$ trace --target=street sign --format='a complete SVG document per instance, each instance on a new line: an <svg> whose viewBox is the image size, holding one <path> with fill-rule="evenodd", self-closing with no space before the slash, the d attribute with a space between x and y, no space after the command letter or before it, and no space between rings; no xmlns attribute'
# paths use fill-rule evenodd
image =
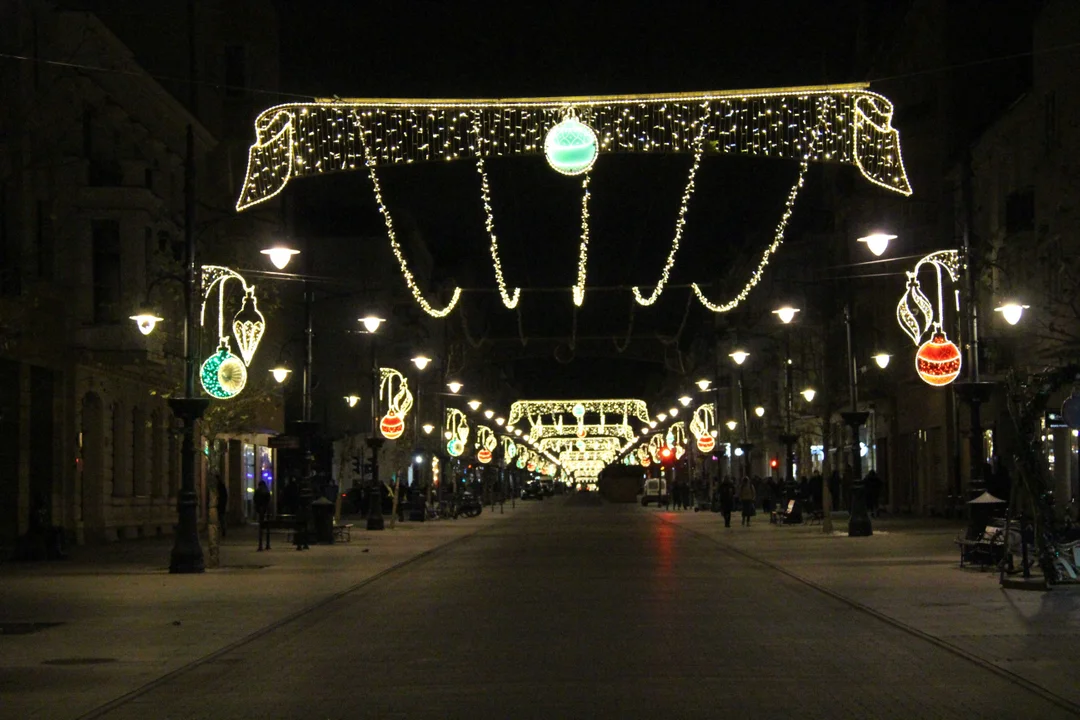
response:
<svg viewBox="0 0 1080 720"><path fill-rule="evenodd" d="M293 435L278 435L269 437L267 443L269 448L284 449L300 449L300 437Z"/></svg>

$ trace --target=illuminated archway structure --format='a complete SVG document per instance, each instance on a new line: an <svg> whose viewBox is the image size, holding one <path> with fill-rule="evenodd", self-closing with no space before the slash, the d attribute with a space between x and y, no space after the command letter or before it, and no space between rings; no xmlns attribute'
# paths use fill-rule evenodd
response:
<svg viewBox="0 0 1080 720"><path fill-rule="evenodd" d="M679 246L698 168L705 152L798 160L800 169L773 238L742 291L726 302L713 303L695 283L692 288L701 303L714 312L727 312L739 304L754 287L782 240L809 162L852 164L871 183L906 196L912 193L905 171L891 102L862 83L851 84L746 90L627 95L494 99L325 99L273 106L259 114L237 209L243 211L280 194L292 179L334 172L367 171L393 252L415 301L432 317L446 317L461 299L461 288L455 288L450 300L441 308L434 307L421 293L396 237L392 217L383 197L376 169L388 165L471 159L475 162L496 280L504 306L516 308L521 288L509 289L502 272L485 160L492 157L545 154L554 170L566 175L582 175L581 232L577 279L572 288L574 305L583 304L587 269L589 170L608 153L693 154L693 161L682 197L668 257L655 286L646 293L632 288L637 304L653 305L664 289Z"/></svg>

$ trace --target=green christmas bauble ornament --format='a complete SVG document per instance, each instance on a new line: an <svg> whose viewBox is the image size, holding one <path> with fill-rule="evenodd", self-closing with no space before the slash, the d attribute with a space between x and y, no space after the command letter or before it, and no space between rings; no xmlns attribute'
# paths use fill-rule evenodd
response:
<svg viewBox="0 0 1080 720"><path fill-rule="evenodd" d="M561 174L574 176L587 172L594 164L599 152L597 135L593 129L577 120L574 116L570 115L549 130L545 138L544 147L545 155L551 167Z"/></svg>
<svg viewBox="0 0 1080 720"><path fill-rule="evenodd" d="M200 374L201 383L205 392L215 398L220 399L229 399L240 393L246 384L247 376L247 370L241 359L231 353L226 339L222 341L217 350L202 364Z"/></svg>

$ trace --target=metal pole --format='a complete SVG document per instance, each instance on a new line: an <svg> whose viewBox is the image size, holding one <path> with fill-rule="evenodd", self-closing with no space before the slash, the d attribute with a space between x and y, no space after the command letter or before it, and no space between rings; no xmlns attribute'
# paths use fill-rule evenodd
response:
<svg viewBox="0 0 1080 720"><path fill-rule="evenodd" d="M848 531L849 537L860 537L873 535L872 524L866 507L865 490L861 470L861 444L859 427L864 424L869 416L868 412L858 411L857 368L853 346L852 311L849 297L846 302L844 312L847 340L847 359L849 374L849 387L851 407L850 411L842 413L842 417L851 430L852 482L852 497Z"/></svg>
<svg viewBox="0 0 1080 720"><path fill-rule="evenodd" d="M743 476L749 479L751 467L751 454L753 446L749 441L748 434L748 416L746 404L743 369L740 364L738 372L738 382L740 401L742 432L742 443L739 447L743 450Z"/></svg>
<svg viewBox="0 0 1080 720"><path fill-rule="evenodd" d="M370 486L368 505L367 530L384 530L384 521L381 504L381 488L379 484L378 469L378 454L384 440L376 435L378 429L377 406L377 399L379 384L379 376L376 351L376 334L371 332L371 375L372 379L371 390L371 433L367 441L372 453L372 477Z"/></svg>
<svg viewBox="0 0 1080 720"><path fill-rule="evenodd" d="M314 476L312 443L314 430L312 419L313 326L313 290L310 283L305 281L304 285L305 319L305 350L302 374L302 409L300 426L302 461L299 489L299 503L294 540L297 551L309 549L308 532L313 491L312 482ZM308 274L311 273L312 263L311 252L305 253Z"/></svg>
<svg viewBox="0 0 1080 720"><path fill-rule="evenodd" d="M177 501L178 522L169 567L170 573L201 573L206 569L198 534L197 517L198 498L195 489L195 465L196 461L195 426L209 404L209 399L195 397L195 386L198 358L195 300L195 291L197 279L196 246L194 231L196 219L194 129L188 124L186 138L185 181L185 284L184 288L185 310L184 343L185 369L185 397L170 399L169 404L174 413L183 423L181 470L181 485Z"/></svg>
<svg viewBox="0 0 1080 720"><path fill-rule="evenodd" d="M790 343L790 326L785 325L785 377L786 431L780 438L785 447L785 482L787 492L793 493L795 485L794 470L794 446L797 441L797 437L792 431L793 397L793 374Z"/></svg>

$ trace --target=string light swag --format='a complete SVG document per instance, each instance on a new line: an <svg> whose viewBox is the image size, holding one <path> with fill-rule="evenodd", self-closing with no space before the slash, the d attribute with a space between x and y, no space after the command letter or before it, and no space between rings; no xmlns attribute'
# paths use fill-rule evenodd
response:
<svg viewBox="0 0 1080 720"><path fill-rule="evenodd" d="M404 431L404 419L413 405L414 398L402 373L392 368L380 368L380 377L379 400L381 404L385 395L388 409L380 424L380 430L385 437L392 440L400 437ZM394 390L395 383L398 388Z"/></svg>
<svg viewBox="0 0 1080 720"><path fill-rule="evenodd" d="M589 188L590 179L591 175L586 174L582 182L581 221L581 232L579 250L577 279L575 284L572 288L572 296L574 304L579 307L583 304L587 269L588 247L590 232L589 223L588 202L591 195Z"/></svg>
<svg viewBox="0 0 1080 720"><path fill-rule="evenodd" d="M254 356L265 330L265 318L258 309L254 285L249 285L239 273L225 266L208 265L202 267L201 278L202 301L200 309L200 326L205 327L207 307L213 294L217 293L218 344L214 353L204 361L200 369L200 381L205 391L213 397L219 399L230 399L240 393L246 385L247 368ZM231 351L230 341L225 329L225 305L228 281L237 281L244 291L240 310L234 315L231 328L241 355L238 359Z"/></svg>
<svg viewBox="0 0 1080 720"><path fill-rule="evenodd" d="M447 441L446 447L448 454L454 457L461 456L467 445L470 432L467 419L463 412L455 408L447 408L445 422Z"/></svg>
<svg viewBox="0 0 1080 720"><path fill-rule="evenodd" d="M635 440L637 435L629 424L622 423L610 423L605 425L595 424L584 424L580 426L575 426L575 435L583 428L585 439L606 436L628 440ZM565 431L555 426L538 425L533 427L530 437L535 441L540 441L547 438L557 437L567 435Z"/></svg>
<svg viewBox="0 0 1080 720"><path fill-rule="evenodd" d="M488 233L490 241L490 251L499 292L504 306L509 309L517 308L520 297L521 289L516 287L512 294L508 293L502 270L501 262L498 251L498 242L496 234L491 199L490 187L485 166L485 155L478 152L476 156L476 166L481 182L481 196L485 214L485 227ZM478 114L474 113L472 127L474 137L477 144L487 142L481 131Z"/></svg>
<svg viewBox="0 0 1080 720"><path fill-rule="evenodd" d="M962 357L958 346L949 340L944 330L944 271L952 283L957 283L961 266L960 253L955 250L945 250L932 253L919 260L912 271L907 271L906 291L897 304L896 313L897 321L901 328L916 345L920 345L915 358L916 369L921 379L929 384L937 386L947 385L958 377L962 362ZM937 310L922 291L919 275L924 266L930 266L935 270L937 286Z"/></svg>
<svg viewBox="0 0 1080 720"><path fill-rule="evenodd" d="M708 120L709 105L704 103L705 116L696 122L697 130L693 143L694 150L693 161L689 172L686 186L681 201L670 251L667 257L661 276L649 297L644 297L637 286L632 287L633 296L638 304L646 306L654 304L662 292L668 281L670 272L673 265L685 224L689 202L694 192L695 186L694 180L702 159L703 149L703 139L709 125Z"/></svg>
<svg viewBox="0 0 1080 720"><path fill-rule="evenodd" d="M450 301L443 309L435 309L423 296L408 265L396 236L391 215L383 199L380 186L375 169L376 163L367 143L366 135L362 132L359 137L363 150L365 162L373 188L375 199L387 230L387 236L394 254L399 264L401 272L411 293L416 301L426 313L435 318L442 318L447 316L455 307L461 297L461 287L455 287Z"/></svg>

